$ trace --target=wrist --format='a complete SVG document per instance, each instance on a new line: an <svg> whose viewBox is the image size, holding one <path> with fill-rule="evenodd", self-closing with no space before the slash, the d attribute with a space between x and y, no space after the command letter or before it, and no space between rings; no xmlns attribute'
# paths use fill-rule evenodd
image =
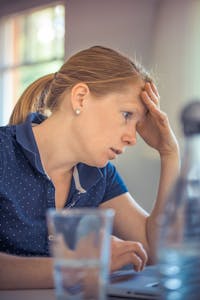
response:
<svg viewBox="0 0 200 300"><path fill-rule="evenodd" d="M161 167L162 169L166 169L167 170L171 169L171 172L172 170L174 176L179 174L181 162L180 160L180 156L179 149L175 150L177 151L173 151L169 153L160 153ZM172 176L172 173L171 174Z"/></svg>
<svg viewBox="0 0 200 300"><path fill-rule="evenodd" d="M179 145L177 144L173 147L174 148L166 151L165 150L159 151L159 153L161 160L168 160L175 159L180 160L180 154Z"/></svg>

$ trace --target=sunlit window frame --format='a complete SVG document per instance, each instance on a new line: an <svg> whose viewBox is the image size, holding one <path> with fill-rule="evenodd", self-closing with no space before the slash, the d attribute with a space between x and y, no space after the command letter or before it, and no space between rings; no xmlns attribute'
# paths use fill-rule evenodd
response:
<svg viewBox="0 0 200 300"><path fill-rule="evenodd" d="M7 101L7 95L12 92L12 86L10 86L6 85L6 89L4 83L2 79L3 77L1 74L5 73L6 71L10 71L15 70L22 67L30 66L34 66L52 62L64 60L66 55L66 29L64 32L64 53L63 57L56 57L56 56L50 59L42 59L35 61L25 61L21 63L14 64L0 65L0 122L0 126L5 125L7 118L5 115L5 111L7 111L7 107L10 107L12 104ZM61 5L64 7L65 11L65 25L66 23L66 3L63 1L56 1L49 4L45 5L38 6L27 10L19 11L13 15L13 16L20 15L18 14L24 15L36 12L40 10L43 10L47 8L51 8L57 6L57 5ZM10 14L9 16L3 17L0 20L3 23L6 18L9 17L13 17ZM4 81L6 81L5 75L4 74Z"/></svg>

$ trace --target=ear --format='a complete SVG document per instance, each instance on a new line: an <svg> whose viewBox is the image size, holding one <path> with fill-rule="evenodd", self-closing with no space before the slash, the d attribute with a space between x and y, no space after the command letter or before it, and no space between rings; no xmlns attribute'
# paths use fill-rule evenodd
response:
<svg viewBox="0 0 200 300"><path fill-rule="evenodd" d="M87 96L89 95L89 89L87 85L88 84L83 83L79 83L74 86L73 87L71 91L71 101L72 107L75 113L78 109L80 113L81 112L87 100Z"/></svg>

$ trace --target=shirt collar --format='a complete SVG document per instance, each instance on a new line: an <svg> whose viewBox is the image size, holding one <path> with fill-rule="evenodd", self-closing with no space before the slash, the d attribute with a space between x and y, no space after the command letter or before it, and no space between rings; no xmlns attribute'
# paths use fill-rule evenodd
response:
<svg viewBox="0 0 200 300"><path fill-rule="evenodd" d="M40 173L45 174L40 157L39 151L35 140L31 124L34 123L39 124L44 121L46 117L38 113L32 113L28 115L28 116L25 122L18 125L16 125L16 138L17 142L21 145L23 152L33 167L37 169ZM92 167L84 164L80 163L74 167L73 178L74 178L75 186L79 193L84 193L90 189L91 187L95 185L97 181L101 179L103 175L100 169L96 167Z"/></svg>
<svg viewBox="0 0 200 300"><path fill-rule="evenodd" d="M42 166L38 149L33 133L32 128L32 123L34 123L39 124L47 118L42 115L37 113L33 113L29 114L25 122L18 125L16 125L16 139L18 143L22 146L22 149L25 155L28 159L33 167L37 169L40 173L45 174L44 170Z"/></svg>
<svg viewBox="0 0 200 300"><path fill-rule="evenodd" d="M102 172L99 168L95 167L92 167L82 163L79 163L78 165L74 167L74 169L73 176L76 188L79 192L80 193L84 193L86 192L100 180L103 176Z"/></svg>

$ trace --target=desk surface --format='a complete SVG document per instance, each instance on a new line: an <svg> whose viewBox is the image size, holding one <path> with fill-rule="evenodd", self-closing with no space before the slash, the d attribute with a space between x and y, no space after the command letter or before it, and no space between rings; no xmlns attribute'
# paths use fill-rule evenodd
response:
<svg viewBox="0 0 200 300"><path fill-rule="evenodd" d="M53 289L39 289L41 290L34 289L36 290L16 290L4 291L0 291L0 300L56 300L55 296L54 291ZM108 296L107 300L120 300L125 299L127 300L127 298L109 297ZM136 300L138 299L136 298L131 298Z"/></svg>

